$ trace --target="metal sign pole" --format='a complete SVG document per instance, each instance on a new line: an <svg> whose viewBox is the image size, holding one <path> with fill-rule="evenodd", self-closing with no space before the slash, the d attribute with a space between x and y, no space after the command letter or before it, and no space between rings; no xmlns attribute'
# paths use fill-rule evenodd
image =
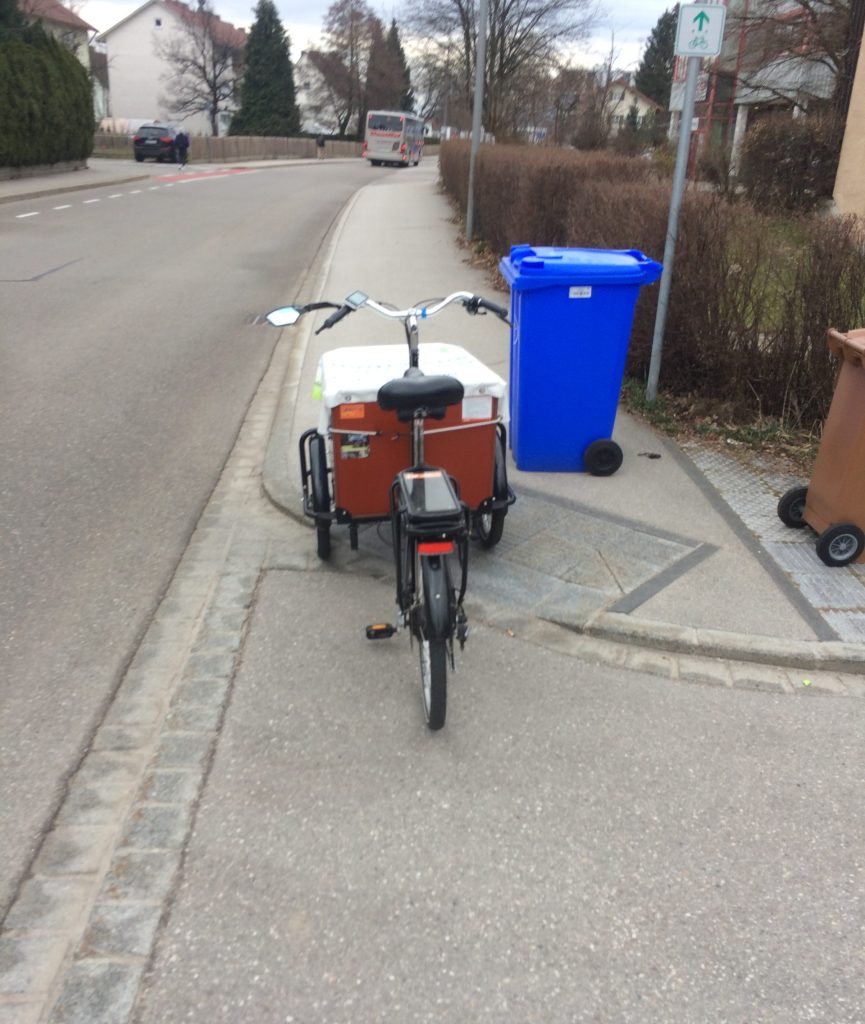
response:
<svg viewBox="0 0 865 1024"><path fill-rule="evenodd" d="M646 392L647 401L654 402L657 392L666 317L670 292L680 209L683 195L688 161L697 83L701 58L688 56L683 108L681 116L679 136L663 261L663 266Z"/></svg>
<svg viewBox="0 0 865 1024"><path fill-rule="evenodd" d="M478 19L478 35L476 47L476 69L469 171L467 206L466 213L466 239L470 242L473 236L474 206L474 189L475 167L478 147L480 142L482 109L484 94L488 0L480 0Z"/></svg>
<svg viewBox="0 0 865 1024"><path fill-rule="evenodd" d="M664 255L663 266L646 393L647 401L652 402L656 399L666 318L669 300L679 217L686 177L699 68L703 57L715 57L720 54L723 46L726 7L722 0L700 0L695 4L680 4L674 49L676 56L687 56L686 80Z"/></svg>

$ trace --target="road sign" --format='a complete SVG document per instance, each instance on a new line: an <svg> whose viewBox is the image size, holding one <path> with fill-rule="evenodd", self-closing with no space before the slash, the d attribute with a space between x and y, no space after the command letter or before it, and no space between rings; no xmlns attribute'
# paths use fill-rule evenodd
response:
<svg viewBox="0 0 865 1024"><path fill-rule="evenodd" d="M674 53L677 55L691 57L717 57L721 51L726 12L726 7L720 4L691 4L680 5Z"/></svg>

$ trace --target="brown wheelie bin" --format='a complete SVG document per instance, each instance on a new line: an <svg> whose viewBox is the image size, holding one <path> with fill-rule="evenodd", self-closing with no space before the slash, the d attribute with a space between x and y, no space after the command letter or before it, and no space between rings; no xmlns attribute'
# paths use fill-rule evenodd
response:
<svg viewBox="0 0 865 1024"><path fill-rule="evenodd" d="M777 514L788 527L801 527L807 524L818 534L816 549L819 557L828 566L843 566L852 562L865 563L865 328L845 334L830 328L827 340L828 347L841 361L834 393L808 487L792 488L780 499Z"/></svg>

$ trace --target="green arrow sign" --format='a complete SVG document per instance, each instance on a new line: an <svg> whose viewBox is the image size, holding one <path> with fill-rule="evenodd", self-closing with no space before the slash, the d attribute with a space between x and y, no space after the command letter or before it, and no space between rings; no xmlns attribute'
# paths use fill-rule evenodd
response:
<svg viewBox="0 0 865 1024"><path fill-rule="evenodd" d="M708 58L718 56L721 52L724 34L726 8L723 3L698 3L690 4L680 3L674 51L677 56Z"/></svg>

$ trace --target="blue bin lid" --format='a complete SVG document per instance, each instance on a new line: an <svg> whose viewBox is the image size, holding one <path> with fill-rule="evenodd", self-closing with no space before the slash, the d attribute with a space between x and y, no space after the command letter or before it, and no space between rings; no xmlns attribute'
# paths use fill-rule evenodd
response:
<svg viewBox="0 0 865 1024"><path fill-rule="evenodd" d="M637 250L613 250L547 247L535 247L527 245L516 245L511 248L510 256L500 261L499 270L512 287L518 290L576 284L641 285L656 281L662 272L662 265Z"/></svg>

